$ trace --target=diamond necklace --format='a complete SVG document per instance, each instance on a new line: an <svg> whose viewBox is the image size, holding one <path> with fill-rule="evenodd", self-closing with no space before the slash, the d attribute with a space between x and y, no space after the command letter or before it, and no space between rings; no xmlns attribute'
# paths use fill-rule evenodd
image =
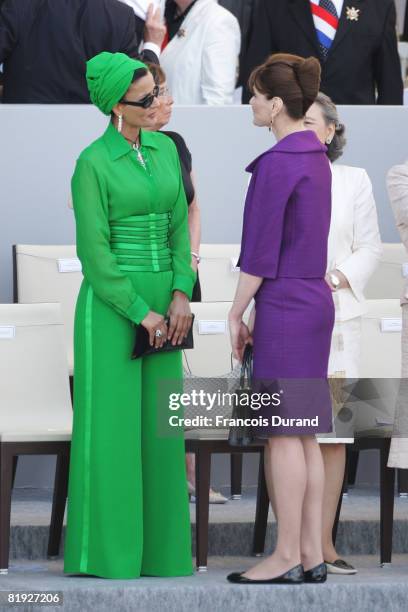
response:
<svg viewBox="0 0 408 612"><path fill-rule="evenodd" d="M146 171L146 163L144 158L141 152L141 150L138 144L137 143L133 143L132 147L137 153L137 158L139 162Z"/></svg>
<svg viewBox="0 0 408 612"><path fill-rule="evenodd" d="M141 149L137 142L138 141L133 141L125 137L127 141L131 143L133 149L137 154L137 158L139 162L146 171L146 163L144 158L141 152Z"/></svg>

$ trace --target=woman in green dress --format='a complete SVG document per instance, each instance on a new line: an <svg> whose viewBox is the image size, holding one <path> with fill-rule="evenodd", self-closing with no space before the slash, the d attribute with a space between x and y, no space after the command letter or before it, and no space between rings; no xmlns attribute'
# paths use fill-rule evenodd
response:
<svg viewBox="0 0 408 612"><path fill-rule="evenodd" d="M179 576L192 574L191 537L182 429L166 437L158 431L158 393L162 380L182 381L181 351L159 353L134 360L130 358L135 338L135 324L141 324L148 330L151 343L159 347L167 337L179 345L191 326L190 300L196 276L191 264L187 206L182 182L178 155L174 143L162 134L143 130L154 124L157 92L152 76L144 64L123 54L103 52L87 62L87 80L92 102L111 119L105 133L82 152L77 161L72 183L77 239L77 253L82 265L84 278L76 306L74 340L75 361L74 378L74 414L68 496L67 532L65 541L64 572L122 579L143 576ZM168 329L164 318L165 314L171 315Z"/></svg>

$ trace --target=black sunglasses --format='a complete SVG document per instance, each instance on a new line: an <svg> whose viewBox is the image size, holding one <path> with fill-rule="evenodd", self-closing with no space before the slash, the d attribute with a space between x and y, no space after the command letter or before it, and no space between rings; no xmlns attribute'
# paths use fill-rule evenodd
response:
<svg viewBox="0 0 408 612"><path fill-rule="evenodd" d="M138 101L129 101L125 99L120 100L120 103L128 105L137 107L141 107L145 109L149 108L153 103L154 99L158 97L159 93L159 87L155 86L152 93L144 97L142 100Z"/></svg>

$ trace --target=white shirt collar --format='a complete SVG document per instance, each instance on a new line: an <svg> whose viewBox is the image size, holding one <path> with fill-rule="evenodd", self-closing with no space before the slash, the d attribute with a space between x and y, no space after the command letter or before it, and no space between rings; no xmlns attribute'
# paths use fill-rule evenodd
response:
<svg viewBox="0 0 408 612"><path fill-rule="evenodd" d="M342 10L344 2L344 0L332 0L336 8L339 19L341 16Z"/></svg>

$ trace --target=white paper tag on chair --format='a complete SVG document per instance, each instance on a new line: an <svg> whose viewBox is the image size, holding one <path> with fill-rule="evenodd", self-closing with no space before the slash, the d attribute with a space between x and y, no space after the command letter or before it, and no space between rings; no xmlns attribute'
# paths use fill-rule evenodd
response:
<svg viewBox="0 0 408 612"><path fill-rule="evenodd" d="M384 332L401 332L402 330L402 318L387 318L383 317L385 318L381 318L381 331Z"/></svg>
<svg viewBox="0 0 408 612"><path fill-rule="evenodd" d="M238 272L240 271L240 267L238 265L237 267L238 257L231 257L230 261L231 265L231 271L234 272Z"/></svg>
<svg viewBox="0 0 408 612"><path fill-rule="evenodd" d="M199 334L225 334L227 330L227 320L200 320L198 323L198 330Z"/></svg>
<svg viewBox="0 0 408 612"><path fill-rule="evenodd" d="M0 326L0 340L11 339L15 338L15 326Z"/></svg>
<svg viewBox="0 0 408 612"><path fill-rule="evenodd" d="M392 419L391 418L387 420L386 418L382 418L376 417L376 426L381 427L391 426L394 424Z"/></svg>
<svg viewBox="0 0 408 612"><path fill-rule="evenodd" d="M402 276L406 278L408 277L408 262L402 264Z"/></svg>
<svg viewBox="0 0 408 612"><path fill-rule="evenodd" d="M81 272L82 268L80 260L77 258L61 258L57 260L58 262L58 269L60 273L64 273Z"/></svg>

